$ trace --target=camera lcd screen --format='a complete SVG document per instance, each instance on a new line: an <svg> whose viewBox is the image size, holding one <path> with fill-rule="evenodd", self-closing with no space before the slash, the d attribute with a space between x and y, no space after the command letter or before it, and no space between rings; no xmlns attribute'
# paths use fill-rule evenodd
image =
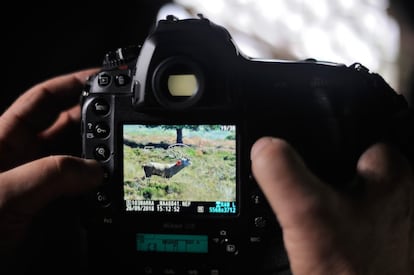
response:
<svg viewBox="0 0 414 275"><path fill-rule="evenodd" d="M190 235L168 234L156 234L138 233L136 236L136 247L137 251L152 252L162 252L185 253L208 253L208 235Z"/></svg>
<svg viewBox="0 0 414 275"><path fill-rule="evenodd" d="M125 207L126 212L150 212L167 214L182 213L205 216L216 215L232 216L238 213L237 201L236 144L236 125L205 124L201 125L157 125L123 124L123 184Z"/></svg>

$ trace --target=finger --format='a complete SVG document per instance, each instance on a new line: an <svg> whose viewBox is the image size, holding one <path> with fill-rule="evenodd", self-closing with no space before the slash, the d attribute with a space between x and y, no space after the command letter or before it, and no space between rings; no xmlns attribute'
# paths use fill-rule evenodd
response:
<svg viewBox="0 0 414 275"><path fill-rule="evenodd" d="M253 146L251 151L252 171L255 178L277 216L282 228L302 228L306 224L308 225L316 220L315 216L325 215L324 211L331 208L330 204L335 198L333 192L326 186L319 181L306 167L299 155L285 141L275 138L265 137L258 140Z"/></svg>
<svg viewBox="0 0 414 275"><path fill-rule="evenodd" d="M3 130L0 134L0 139L3 144L7 144L9 147L20 146L24 146L28 141L30 142L38 133L51 126L61 112L73 106L78 103L80 94L87 77L97 71L97 69L89 69L73 73L56 77L39 84L35 86L19 97L6 111L0 118L0 126Z"/></svg>
<svg viewBox="0 0 414 275"><path fill-rule="evenodd" d="M357 168L358 174L366 190L366 194L375 197L382 197L381 195L391 192L397 189L412 178L412 172L409 161L394 147L381 143L377 143L366 150L357 163Z"/></svg>
<svg viewBox="0 0 414 275"><path fill-rule="evenodd" d="M24 216L31 216L37 212L48 203L62 196L79 194L95 187L103 180L103 172L99 163L93 160L89 160L68 156L50 156L26 164L5 172L0 175L0 208L3 209L9 208L14 213L20 214Z"/></svg>
<svg viewBox="0 0 414 275"><path fill-rule="evenodd" d="M45 154L37 156L39 158L46 155L66 155L81 156L81 136L79 132L80 126L80 106L78 105L65 112L61 113L55 123L50 127L39 135L39 141L43 150Z"/></svg>
<svg viewBox="0 0 414 275"><path fill-rule="evenodd" d="M54 137L58 135L63 131L68 128L71 128L71 126L75 126L79 129L78 124L79 126L80 118L80 107L81 106L77 105L66 111L61 113L53 125L52 125L47 129L40 134L40 137L46 140L54 140Z"/></svg>

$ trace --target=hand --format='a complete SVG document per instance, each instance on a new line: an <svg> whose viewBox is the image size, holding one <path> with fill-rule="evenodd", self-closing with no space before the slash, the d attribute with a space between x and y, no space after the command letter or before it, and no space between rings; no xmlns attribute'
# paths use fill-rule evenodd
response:
<svg viewBox="0 0 414 275"><path fill-rule="evenodd" d="M35 215L49 203L61 197L79 194L98 185L104 176L99 164L93 160L86 160L73 156L68 155L72 149L72 143L80 148L80 144L73 141L80 141L79 126L80 112L79 101L82 88L87 77L96 71L95 68L53 78L35 86L19 97L0 118L0 255L10 255L24 239L28 227ZM59 146L64 149L61 153L66 155L55 155Z"/></svg>
<svg viewBox="0 0 414 275"><path fill-rule="evenodd" d="M414 222L413 218L414 200L414 180L412 166L402 155L393 148L384 144L375 144L360 157L357 167L358 180L364 187L364 193L357 197L338 193L319 179L309 171L300 157L285 141L276 138L264 137L256 142L251 151L252 168L253 174L268 200L282 227L285 246L288 254L293 274L297 275L328 274L344 275L353 274L400 274L414 274Z"/></svg>

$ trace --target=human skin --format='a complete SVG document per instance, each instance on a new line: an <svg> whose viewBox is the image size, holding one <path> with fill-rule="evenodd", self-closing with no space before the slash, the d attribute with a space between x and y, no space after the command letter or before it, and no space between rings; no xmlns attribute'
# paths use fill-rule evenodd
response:
<svg viewBox="0 0 414 275"><path fill-rule="evenodd" d="M62 197L74 196L85 192L95 187L102 181L103 172L98 162L77 157L80 146L79 126L80 114L79 100L82 89L87 77L97 71L97 69L89 69L52 78L36 85L20 96L0 117L0 254L4 260L12 256L24 240L30 224L40 210L50 203Z"/></svg>
<svg viewBox="0 0 414 275"><path fill-rule="evenodd" d="M316 275L334 274L338 275L373 274L395 274L404 275L414 274L413 247L413 224L414 188L413 168L406 158L394 148L385 144L376 144L366 150L360 158L356 168L358 182L363 185L364 192L356 196L338 193L311 173L299 155L285 140L265 136L256 142L251 151L252 169L254 176L270 204L282 227L285 246L288 254L293 275Z"/></svg>

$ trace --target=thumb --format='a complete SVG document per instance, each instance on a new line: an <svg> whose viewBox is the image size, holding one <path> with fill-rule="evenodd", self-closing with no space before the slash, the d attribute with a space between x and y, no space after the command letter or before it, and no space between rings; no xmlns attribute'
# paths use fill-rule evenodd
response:
<svg viewBox="0 0 414 275"><path fill-rule="evenodd" d="M7 206L12 208L14 213L18 213L30 216L34 214L51 201L65 195L76 195L97 186L103 180L103 171L98 162L94 160L88 160L70 156L49 156L23 165L7 171L0 175L0 205L3 207Z"/></svg>
<svg viewBox="0 0 414 275"><path fill-rule="evenodd" d="M300 157L286 141L280 139L268 137L263 137L254 144L251 150L252 171L255 178L267 199L274 212L277 216L282 228L300 228L307 227L316 221L315 215L321 217L328 208L326 207L334 194L330 188L322 183L309 171Z"/></svg>
<svg viewBox="0 0 414 275"><path fill-rule="evenodd" d="M400 187L403 186L410 188L412 184L409 183L412 181L412 172L409 161L393 146L382 143L377 143L368 148L360 158L357 165L357 170L358 174L362 179L368 195L372 197L383 197L385 193L388 197L394 190L404 190Z"/></svg>

